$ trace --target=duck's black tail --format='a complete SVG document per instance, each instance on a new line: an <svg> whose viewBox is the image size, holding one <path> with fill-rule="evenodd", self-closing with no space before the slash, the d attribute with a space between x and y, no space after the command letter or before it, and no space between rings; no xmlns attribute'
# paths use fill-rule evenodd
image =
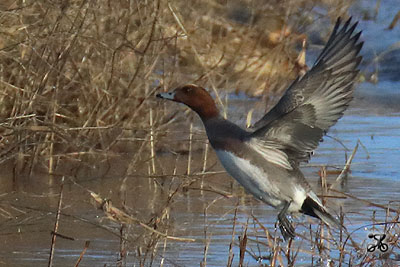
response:
<svg viewBox="0 0 400 267"><path fill-rule="evenodd" d="M303 203L301 208L303 213L321 220L326 224L330 226L336 227L340 229L340 228L344 227L339 221L326 210L326 208L318 203L309 196L307 196Z"/></svg>

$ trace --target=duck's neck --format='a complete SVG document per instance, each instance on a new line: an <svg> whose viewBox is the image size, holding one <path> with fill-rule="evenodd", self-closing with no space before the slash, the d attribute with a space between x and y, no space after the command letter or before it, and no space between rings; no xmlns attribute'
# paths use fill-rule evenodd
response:
<svg viewBox="0 0 400 267"><path fill-rule="evenodd" d="M198 109L192 107L193 110L199 115L203 122L207 121L207 120L219 117L219 111L214 103L212 105L210 104L202 107Z"/></svg>

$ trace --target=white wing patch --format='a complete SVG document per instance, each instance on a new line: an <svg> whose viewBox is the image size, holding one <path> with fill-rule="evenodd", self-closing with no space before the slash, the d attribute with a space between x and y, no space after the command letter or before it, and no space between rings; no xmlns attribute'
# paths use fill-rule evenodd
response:
<svg viewBox="0 0 400 267"><path fill-rule="evenodd" d="M288 158L287 154L279 149L276 144L258 139L249 139L251 140L246 143L253 149L257 152L264 158L268 161L279 166L289 170L293 169L288 159Z"/></svg>

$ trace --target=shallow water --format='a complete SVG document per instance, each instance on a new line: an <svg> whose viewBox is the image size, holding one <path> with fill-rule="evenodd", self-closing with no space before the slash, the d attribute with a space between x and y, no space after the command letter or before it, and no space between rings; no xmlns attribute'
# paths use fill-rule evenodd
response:
<svg viewBox="0 0 400 267"><path fill-rule="evenodd" d="M377 85L361 84L356 91L355 98L346 114L329 132L329 137L325 137L309 164L302 169L313 187L318 191L318 171L321 165L329 165L328 171L342 167L359 139L361 144L352 163L348 181L341 190L358 198L383 205L393 202L390 206L398 210L400 197L400 113L399 50L394 50L379 63L382 74ZM204 248L208 247L206 259L207 266L223 266L227 265L235 208L238 208L236 231L234 235L234 266L238 264L239 252L237 244L245 223L249 222L249 241L247 247L254 255L269 256L270 250L264 245L259 245L254 241L266 242L265 233L253 224L252 214L273 233L275 229L276 211L244 194L241 188L225 174L205 175L206 183L235 196L228 198L215 193L191 189L176 198L169 213L171 224L167 227L169 235L196 239L195 242L170 241L166 243L161 239L153 261L156 267L163 261L165 266L198 266L204 259ZM110 170L105 164L94 164L94 169L74 170L79 187L67 179L64 189L64 207L59 232L76 240L57 239L54 266L70 266L74 264L82 251L86 240L91 242L80 266L116 265L119 250L118 225L103 219L103 212L93 207L87 189L114 200L122 199L119 193L127 158L120 163L110 159ZM53 228L58 201L59 180L39 173L29 178L20 177L16 191L12 179L12 166L5 166L1 178L0 199L0 266L30 266L34 264L47 265L51 239L50 232ZM138 170L137 175L128 179L126 186L128 193L126 205L137 218L144 221L149 218L149 214L158 212L167 197L162 186L148 178L145 170ZM369 243L368 234L372 231L381 233L384 228L378 227L374 230L362 226L370 223L373 216L379 221L385 221L386 210L349 198L330 201L333 210L338 211L337 207L341 204L346 215L345 223L349 231L355 231L352 236L363 248ZM383 1L377 24L364 21L360 23L366 45L364 52L368 60L375 53L379 53L400 40L399 26L392 31L383 31L397 11L391 8L398 0ZM246 111L253 107L256 100L231 97L228 114L232 120L244 124ZM157 155L163 174L172 173L177 157L169 153ZM305 236L309 235L307 218L302 217L293 219L299 224L295 232ZM309 265L313 259L306 253L300 252L296 264ZM177 174L185 173L187 155L181 155L178 161ZM139 264L136 259L137 251L132 251L128 249L127 261L130 265ZM251 266L259 266L255 259L246 254L245 263ZM302 246L309 250L308 244L302 244L302 237L297 237L294 242L294 247ZM399 258L393 257L400 253L398 246L393 248L392 261L399 263ZM210 150L209 167L216 162L215 154ZM138 226L131 226L131 231L137 234L145 231ZM193 162L193 172L200 171L202 167ZM199 161L202 156L202 150L192 156ZM365 8L370 1L361 1L360 6ZM210 170L221 171L221 167L217 164ZM331 174L327 179L332 183L336 176ZM202 128L196 120L197 130L202 133ZM204 140L204 132L199 138L201 144ZM165 179L167 185L174 184L171 180ZM339 255L334 252L329 255L335 258ZM353 8L355 16L361 11ZM164 178L158 178L157 183L162 183ZM374 69L369 64L366 69ZM192 187L199 187L198 182Z"/></svg>
<svg viewBox="0 0 400 267"><path fill-rule="evenodd" d="M194 243L168 241L164 249L164 244L161 240L155 258L156 267L163 259L166 266L185 266L198 265L203 259L205 243L208 239L207 266L224 266L227 262L229 245L231 241L234 210L239 204L235 237L236 244L243 230L243 225L249 220L248 234L250 239L247 246L255 255L268 256L270 252L264 244L257 248L256 237L261 242L266 242L265 235L258 227L254 227L251 213L266 227L273 232L276 219L276 212L266 205L254 200L251 196L244 196L242 190L225 174L214 174L204 178L215 188L234 193L235 197L227 198L214 193L191 190L176 199L170 212L171 224L168 231L170 235L197 239ZM333 129L321 144L311 161L303 170L314 188L318 190L318 175L319 165L329 165L331 170L344 165L345 154L349 155L359 139L365 148L359 147L352 164L348 183L341 190L354 196L378 204L386 205L391 201L395 202L390 206L399 210L400 189L400 164L400 111L385 112L385 106L370 110L364 102L355 101L345 115ZM22 191L1 195L0 207L18 217L3 219L0 225L1 244L0 263L18 266L31 266L33 261L41 265L47 264L50 244L50 232L53 227L58 198L59 185L49 186L46 176L41 177L38 175L23 183ZM55 262L56 266L70 265L75 262L83 248L85 240L91 240L90 245L80 266L114 265L118 258L119 240L113 232L118 233L118 226L106 220L100 221L104 214L92 206L88 193L67 181L64 190L64 214L60 222L60 233L67 236L74 237L75 241L58 238L56 243ZM154 185L144 174L142 179L138 172L138 176L130 179L127 184L128 193L127 204L138 218L143 218L159 209L165 198L161 187ZM345 223L349 231L362 227L351 236L362 246L366 246L371 228L363 229L363 225L369 224L375 210L377 221L385 221L385 210L369 206L359 201L348 198L330 201L334 211L342 203L346 217ZM77 179L80 185L113 200L121 199L118 194L121 180L117 170L103 171L94 169L91 173L80 173ZM251 101L235 100L230 103L237 110L249 108L255 103ZM296 264L310 264L311 256L306 253L300 253ZM160 156L167 166L174 166L175 157L168 153ZM307 236L309 230L300 224L296 229L297 234ZM258 266L258 261L247 255L244 261L250 266ZM184 173L187 161L183 159L176 173ZM298 236L294 243L294 247L300 246L305 249L302 238ZM131 252L127 258L128 262L136 263L135 252ZM233 248L235 266L238 261L238 245ZM210 166L217 160L211 150L209 161ZM307 218L301 217L293 221L307 224ZM199 171L201 167L193 164L193 172ZM140 227L132 226L132 231L143 231ZM338 139L349 149L347 150L334 139ZM330 175L328 181L333 182L336 175ZM202 157L202 151L198 152L193 158ZM221 166L217 165L212 170L221 170ZM207 216L203 215L208 205ZM164 173L172 173L166 168ZM97 177L101 172L104 177ZM378 226L376 231L383 231ZM331 257L338 257L333 252Z"/></svg>

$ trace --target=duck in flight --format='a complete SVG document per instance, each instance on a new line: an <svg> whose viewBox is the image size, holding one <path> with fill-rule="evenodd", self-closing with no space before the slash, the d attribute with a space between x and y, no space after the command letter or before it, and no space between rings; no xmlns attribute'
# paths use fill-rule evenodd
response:
<svg viewBox="0 0 400 267"><path fill-rule="evenodd" d="M295 234L294 228L287 217L287 213L302 213L319 219L329 226L342 227L338 220L330 214L319 198L312 190L300 169L298 164L309 161L312 151L316 149L323 136L342 116L352 98L355 80L359 72L358 68L362 58L359 53L363 45L359 40L361 32L354 33L358 22L352 24L350 19L343 24L339 18L327 43L311 69L302 76L297 78L287 89L277 104L254 125L251 131L245 130L221 116L212 97L204 88L191 84L179 87L170 92L157 94L157 97L185 104L199 115L204 125L209 141L221 163L228 173L240 183L247 191L260 200L279 210L278 219L278 224L284 239L294 238Z"/></svg>

